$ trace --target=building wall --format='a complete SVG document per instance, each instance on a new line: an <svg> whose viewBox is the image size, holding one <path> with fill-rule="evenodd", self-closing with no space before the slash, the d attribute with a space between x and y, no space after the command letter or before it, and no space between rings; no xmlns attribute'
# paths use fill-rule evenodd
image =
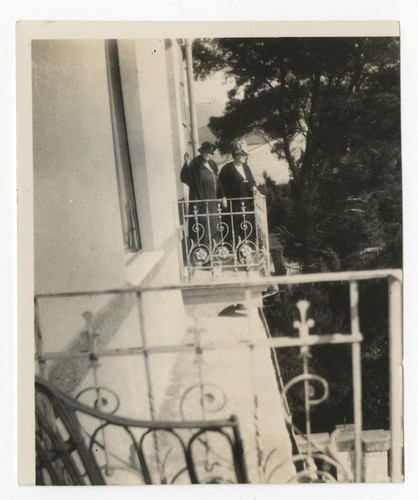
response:
<svg viewBox="0 0 418 500"><path fill-rule="evenodd" d="M188 115L187 98L187 80L185 72L185 63L183 59L183 54L182 47L179 41L175 40L165 40L166 56L167 78L170 102L170 117L172 132L172 141L175 166L177 197L180 199L184 198L184 189L185 185L180 181L180 171L184 161L184 154L188 152L191 158L192 154L190 120Z"/></svg>
<svg viewBox="0 0 418 500"><path fill-rule="evenodd" d="M172 128L170 118L170 97L168 87L164 40L123 40L118 42L122 85L131 158L134 184L140 188L136 190L140 229L144 239L144 250L157 250L175 231L177 224L175 207L176 193L175 163L172 142Z"/></svg>
<svg viewBox="0 0 418 500"><path fill-rule="evenodd" d="M148 285L177 282L179 278L178 223L176 180L177 175L173 153L173 116L177 116L179 104L175 88L178 84L175 71L168 77L167 60L177 60L177 47L160 40L118 41L128 136L143 250L128 260L124 250L118 193L107 78L104 40L43 40L34 42L32 50L33 70L34 207L35 229L35 293L78 292L122 287L126 285ZM38 302L45 350L59 351L77 343L85 328L85 311L102 316L114 297L106 296L93 299L81 298L43 299ZM176 335L175 322L182 317L182 301L180 292L170 292L150 301L146 308L148 321L152 325L160 324L160 328L153 330L156 337L163 336L167 341ZM119 330L115 324L115 336Z"/></svg>
<svg viewBox="0 0 418 500"><path fill-rule="evenodd" d="M134 182L136 188L139 223L144 252L128 264L128 278L131 283L151 286L180 282L179 268L178 219L176 179L178 175L179 134L178 109L180 104L177 90L178 82L173 66L177 63L177 46L162 40L118 40L118 48L127 127ZM167 345L175 343L183 333L184 311L181 293L177 290L143 296L144 328L150 345ZM164 363L166 369L162 370L160 363L152 370L155 387L165 388L174 357L166 356ZM143 276L144 260L150 261L148 274Z"/></svg>
<svg viewBox="0 0 418 500"><path fill-rule="evenodd" d="M75 291L121 286L125 283L125 265L112 136L103 41L46 40L33 42L33 103L35 258L35 293Z"/></svg>
<svg viewBox="0 0 418 500"><path fill-rule="evenodd" d="M126 256L123 243L107 78L104 41L38 41L33 46L33 95L35 206L35 264L36 292L78 292L136 285L149 286L176 283L180 280L177 200L181 191L178 180L182 148L186 146L182 129L179 55L177 43L154 40L118 40L118 49L127 134L142 245L142 250L134 255ZM125 415L138 418L181 417L184 398L190 388L215 385L223 389L231 404L222 411L225 417L237 412L242 423L247 457L251 470L256 468L257 434L279 450L278 463L289 457L290 447L284 426L280 401L268 350L261 357L244 360L228 351L206 353L199 366L197 353L187 356L168 348L164 354L100 357L95 375L89 358L61 361L48 367L54 382L72 394L97 383L112 389L121 397L121 409ZM39 305L44 351L73 351L79 353L90 349L88 331L98 335L95 339L100 350L174 345L192 340L192 336L202 334L196 323L206 321L206 339L224 338L239 341L244 330L242 321L216 318L217 310L237 298L237 291L219 288L201 296L188 297L186 302L195 305L190 318L186 317L181 290L146 293L139 297L134 294L128 299L108 295L96 298L76 297L41 299ZM267 400L260 400L273 417L265 421L249 408L255 399L249 388L258 384L262 387ZM262 338L267 334L261 324L252 333ZM288 466L280 478L285 481L291 472ZM202 411L198 397L191 409ZM253 310L254 315L261 295L256 294ZM249 372L250 362L257 368ZM253 424L258 418L260 426L255 428Z"/></svg>
<svg viewBox="0 0 418 500"><path fill-rule="evenodd" d="M39 40L32 44L33 78L33 129L35 293L86 291L121 286L125 283L125 265L110 116L104 48L103 41ZM109 299L101 297L94 300L78 299L44 299L39 302L42 332L46 343L45 350L59 350L65 348L83 329L85 322L82 314L87 310L99 311Z"/></svg>

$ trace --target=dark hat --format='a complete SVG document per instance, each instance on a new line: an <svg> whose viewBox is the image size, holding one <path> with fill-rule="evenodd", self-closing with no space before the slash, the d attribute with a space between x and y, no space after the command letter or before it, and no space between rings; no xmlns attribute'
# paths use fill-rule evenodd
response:
<svg viewBox="0 0 418 500"><path fill-rule="evenodd" d="M198 151L202 153L207 152L214 153L217 148L216 147L214 144L208 141L206 141L202 143L202 144L198 150Z"/></svg>

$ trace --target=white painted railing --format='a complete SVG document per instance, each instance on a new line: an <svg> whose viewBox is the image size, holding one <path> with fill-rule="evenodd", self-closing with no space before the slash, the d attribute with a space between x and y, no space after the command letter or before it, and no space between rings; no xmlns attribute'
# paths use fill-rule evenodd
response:
<svg viewBox="0 0 418 500"><path fill-rule="evenodd" d="M403 478L403 426L402 373L402 274L400 270L363 271L284 276L254 279L233 284L244 288L248 303L251 303L252 289L294 285L299 284L337 282L348 285L351 324L349 332L339 332L311 334L312 321L308 316L309 303L297 303L301 319L293 325L298 330L299 336L284 335L279 337L251 338L232 343L227 337L216 341L202 339L198 320L191 341L166 345L144 344L130 347L98 347L96 340L97 336L89 325L90 345L82 350L67 352L45 352L38 307L42 301L63 298L67 299L85 297L88 308L88 298L103 295L130 295L137 298L141 327L145 329L143 302L143 296L174 290L213 290L214 294L222 293L223 286L228 288L228 283L222 284L222 280L215 283L175 284L156 287L137 287L55 294L43 294L35 296L37 358L42 376L47 379L50 364L67 360L83 360L89 364L89 369L95 373L98 361L113 357L140 356L146 361L152 356L165 353L195 353L197 361L202 353L213 351L225 352L244 351L253 352L259 348L280 349L291 347L300 347L303 363L303 371L297 380L286 383L285 394L293 383L303 382L305 389L305 407L307 414L306 434L302 437L308 442L307 448L314 460L319 453L310 444L310 430L309 414L313 405L318 404L310 395L310 381L316 377L309 372L310 346L319 345L350 344L352 357L352 378L355 464L353 481L360 482L364 480L364 458L362 450L362 398L361 375L361 343L363 339L359 319L359 282L386 278L388 286L389 318L388 316L390 401L390 464L389 477L391 482L401 482ZM144 382L147 386L150 407L153 407L153 379L148 370ZM305 467L299 475L321 478L318 472ZM308 463L305 453L295 459ZM251 332L251 318L249 314L248 321ZM153 332L147 333L148 339L152 338ZM330 463L334 465L334 458L330 458ZM345 480L350 480L348 471ZM325 455L321 452L321 461Z"/></svg>

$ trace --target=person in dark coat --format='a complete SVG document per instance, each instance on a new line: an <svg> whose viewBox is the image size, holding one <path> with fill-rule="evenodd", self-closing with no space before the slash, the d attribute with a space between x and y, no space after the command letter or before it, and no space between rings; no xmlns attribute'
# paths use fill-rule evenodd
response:
<svg viewBox="0 0 418 500"><path fill-rule="evenodd" d="M226 212L234 212L234 216L226 216L224 220L229 221L231 228L234 233L236 245L240 239L242 240L247 238L253 242L255 238L255 219L254 214L248 212L254 212L254 204L253 199L255 194L259 193L252 173L247 161L249 154L247 144L243 139L234 143L232 147L232 155L233 161L225 164L221 169L219 177L223 192L227 200L227 208ZM249 224L245 225L244 220ZM246 215L244 219L244 211Z"/></svg>
<svg viewBox="0 0 418 500"><path fill-rule="evenodd" d="M216 147L212 142L205 141L198 150L200 154L189 163L185 163L181 171L180 177L181 181L189 187L189 216L194 216L189 219L189 237L192 246L197 244L202 246L201 252L197 254L198 263L203 264L207 263L210 257L209 253L218 238L218 227L219 221L218 204L225 206L226 204L220 183L218 179L218 167L212 158L215 151ZM204 257L204 252L208 254Z"/></svg>

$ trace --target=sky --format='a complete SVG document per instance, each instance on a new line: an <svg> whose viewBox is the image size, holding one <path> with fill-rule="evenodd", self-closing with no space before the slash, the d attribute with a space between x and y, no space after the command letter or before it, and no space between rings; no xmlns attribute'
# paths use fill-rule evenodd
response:
<svg viewBox="0 0 418 500"><path fill-rule="evenodd" d="M249 146L250 154L248 162L255 179L258 184L264 182L263 174L264 170L275 181L280 184L287 183L289 179L289 170L286 161L278 159L276 155L270 153L270 147L267 144L263 145ZM223 72L217 72L212 76L203 80L194 81L194 95L196 103L209 103L216 99L224 107L228 99L227 93L234 85L232 80L226 81Z"/></svg>
<svg viewBox="0 0 418 500"><path fill-rule="evenodd" d="M194 81L194 89L195 99L197 103L204 102L211 102L212 99L215 99L221 104L225 105L227 101L227 93L233 86L233 81L225 82L225 78L222 72L217 72L211 77L202 80Z"/></svg>

